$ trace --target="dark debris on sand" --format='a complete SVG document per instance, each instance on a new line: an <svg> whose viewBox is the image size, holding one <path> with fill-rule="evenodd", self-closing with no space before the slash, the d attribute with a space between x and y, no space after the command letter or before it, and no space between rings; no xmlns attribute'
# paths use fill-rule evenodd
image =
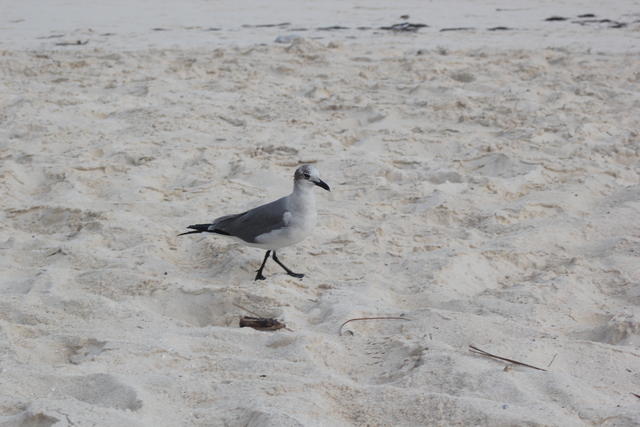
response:
<svg viewBox="0 0 640 427"><path fill-rule="evenodd" d="M283 23L271 24L258 24L254 25L246 24L242 25L243 28L272 28L277 27L282 28L291 25L291 23L287 22L281 22Z"/></svg>
<svg viewBox="0 0 640 427"><path fill-rule="evenodd" d="M60 42L54 44L57 46L82 46L88 44L89 40L82 41L80 40L76 40L78 41L70 42Z"/></svg>
<svg viewBox="0 0 640 427"><path fill-rule="evenodd" d="M627 23L612 20L608 19L583 19L579 20L573 21L571 22L577 24L584 26L586 25L601 24L609 24L607 28L623 28L627 26Z"/></svg>
<svg viewBox="0 0 640 427"><path fill-rule="evenodd" d="M342 30L349 29L349 27L346 27L337 25L333 25L333 26L322 27L316 28L316 30L321 31L325 31Z"/></svg>
<svg viewBox="0 0 640 427"><path fill-rule="evenodd" d="M444 28L440 29L440 32L459 31L468 31L476 29L473 27L452 27L450 28Z"/></svg>
<svg viewBox="0 0 640 427"><path fill-rule="evenodd" d="M627 27L628 23L607 19L598 19L595 14L591 13L587 13L583 14L577 15L578 20L572 20L571 23L578 24L583 26L587 25L602 24L610 24L606 27L615 29L618 28L623 28ZM569 20L569 18L558 16L552 16L544 20L548 22L561 21L565 21Z"/></svg>
<svg viewBox="0 0 640 427"><path fill-rule="evenodd" d="M417 32L421 28L429 27L428 25L420 23L415 23L403 22L405 23L400 23L389 26L380 27L379 29L383 30L387 30L397 32Z"/></svg>

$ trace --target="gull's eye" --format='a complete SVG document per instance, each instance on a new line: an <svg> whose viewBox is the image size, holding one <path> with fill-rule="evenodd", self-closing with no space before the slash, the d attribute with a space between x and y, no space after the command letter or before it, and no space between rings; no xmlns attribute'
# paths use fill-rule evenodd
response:
<svg viewBox="0 0 640 427"><path fill-rule="evenodd" d="M303 175L305 179L309 179L310 178L310 174L308 173L304 173Z"/></svg>

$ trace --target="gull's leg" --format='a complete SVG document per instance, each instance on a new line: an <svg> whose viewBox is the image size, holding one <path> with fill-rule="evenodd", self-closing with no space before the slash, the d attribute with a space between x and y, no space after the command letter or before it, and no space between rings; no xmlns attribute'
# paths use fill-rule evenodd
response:
<svg viewBox="0 0 640 427"><path fill-rule="evenodd" d="M268 259L271 252L272 251L268 250L267 251L262 264L258 270L257 269L257 274L254 280L264 280L266 279L262 274L263 269Z"/></svg>
<svg viewBox="0 0 640 427"><path fill-rule="evenodd" d="M296 273L287 268L285 265L280 262L276 255L276 251L274 249L272 257L274 261L278 264L286 271L288 275L298 278L303 278L305 274Z"/></svg>

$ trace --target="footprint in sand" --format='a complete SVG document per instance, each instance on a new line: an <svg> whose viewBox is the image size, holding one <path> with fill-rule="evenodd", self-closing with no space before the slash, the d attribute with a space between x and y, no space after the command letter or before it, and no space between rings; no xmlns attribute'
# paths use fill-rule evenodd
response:
<svg viewBox="0 0 640 427"><path fill-rule="evenodd" d="M92 361L99 355L105 351L106 341L99 341L93 338L87 339L82 339L74 338L68 343L67 348L70 353L68 359L70 363L78 365L87 361Z"/></svg>
<svg viewBox="0 0 640 427"><path fill-rule="evenodd" d="M275 301L249 293L243 293L239 295L235 295L227 290L199 289L194 290L176 289L175 290L155 292L150 298L141 298L141 304L164 316L181 321L195 327L218 326L227 326L238 323L238 313L242 310L237 306L246 306L261 312L261 307L272 307L277 304ZM272 315L277 318L278 313Z"/></svg>
<svg viewBox="0 0 640 427"><path fill-rule="evenodd" d="M54 417L44 414L40 412L36 413L27 410L15 415L6 417L0 416L0 427L49 427L55 424L60 420Z"/></svg>
<svg viewBox="0 0 640 427"><path fill-rule="evenodd" d="M30 208L10 211L9 217L13 219L17 228L29 232L41 234L73 234L77 233L84 228L97 229L101 228L100 219L100 214L93 212L59 207L41 206L35 206Z"/></svg>
<svg viewBox="0 0 640 427"><path fill-rule="evenodd" d="M361 384L375 384L379 385L397 382L414 371L423 364L424 347L419 345L409 345L392 337L384 336L371 336L367 337L359 336L356 332L356 336L344 336L344 346L327 349L324 343L320 343L314 353L321 356L325 365L348 376L354 381ZM314 350L313 345L309 349Z"/></svg>
<svg viewBox="0 0 640 427"><path fill-rule="evenodd" d="M640 346L640 322L634 321L632 317L626 318L622 317L616 318L604 322L600 325L574 332L571 335L575 338L612 345Z"/></svg>
<svg viewBox="0 0 640 427"><path fill-rule="evenodd" d="M70 396L80 401L96 406L126 410L136 411L142 407L142 401L138 399L136 391L131 387L122 383L112 375L104 374L94 374L90 375L58 379L57 391L62 395Z"/></svg>

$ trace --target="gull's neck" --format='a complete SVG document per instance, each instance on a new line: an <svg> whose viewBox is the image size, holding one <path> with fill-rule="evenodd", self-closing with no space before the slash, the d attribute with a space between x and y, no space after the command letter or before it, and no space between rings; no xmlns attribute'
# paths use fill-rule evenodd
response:
<svg viewBox="0 0 640 427"><path fill-rule="evenodd" d="M295 209L306 210L311 209L315 209L315 194L313 186L307 184L302 182L294 182L293 192L290 197L292 202Z"/></svg>

